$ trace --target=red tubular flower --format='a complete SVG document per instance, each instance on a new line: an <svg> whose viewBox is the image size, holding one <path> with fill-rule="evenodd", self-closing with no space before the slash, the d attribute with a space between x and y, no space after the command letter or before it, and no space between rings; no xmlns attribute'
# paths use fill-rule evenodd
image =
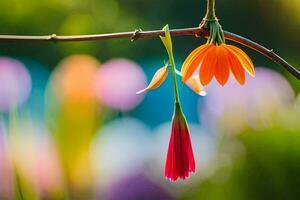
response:
<svg viewBox="0 0 300 200"><path fill-rule="evenodd" d="M165 168L165 177L175 182L178 178L185 179L189 177L190 172L195 172L195 163L192 146L190 137L189 130L185 117L181 110L180 104L176 102L175 106L175 110L172 121L172 125L171 136L169 144L166 163Z"/></svg>

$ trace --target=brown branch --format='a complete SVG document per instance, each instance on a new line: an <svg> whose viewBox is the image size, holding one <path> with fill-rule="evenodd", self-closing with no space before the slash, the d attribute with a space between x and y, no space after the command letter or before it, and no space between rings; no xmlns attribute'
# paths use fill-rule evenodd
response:
<svg viewBox="0 0 300 200"><path fill-rule="evenodd" d="M265 47L259 44L248 39L238 35L230 32L224 31L225 38L227 39L241 44L256 51L273 61L282 66L290 73L299 80L300 80L300 72L286 61L274 52L273 49L268 49Z"/></svg>
<svg viewBox="0 0 300 200"><path fill-rule="evenodd" d="M134 40L137 39L151 37L164 36L164 31L160 30L147 31L143 31L140 29L135 31L129 32L112 33L104 34L83 35L63 36L59 36L55 34L48 35L42 36L32 36L10 35L0 35L0 41L42 41L65 42L86 41L107 40L112 39L129 38ZM206 32L203 28L197 27L193 28L191 28L177 29L170 30L171 36L186 35L203 35L204 32Z"/></svg>
<svg viewBox="0 0 300 200"><path fill-rule="evenodd" d="M41 41L64 42L89 41L104 40L125 38L129 38L133 40L151 37L164 36L164 31L160 30L146 31L139 30L134 31L130 32L126 32L103 34L86 35L64 36L59 36L55 34L42 36L32 36L10 35L0 35L0 41ZM282 66L290 73L300 81L300 72L286 61L278 55L271 50L266 48L259 44L236 34L224 31L225 37L227 39L236 42L252 49L258 52L273 61ZM207 36L208 31L202 27L197 27L193 28L176 29L170 30L172 36L188 35L201 36Z"/></svg>

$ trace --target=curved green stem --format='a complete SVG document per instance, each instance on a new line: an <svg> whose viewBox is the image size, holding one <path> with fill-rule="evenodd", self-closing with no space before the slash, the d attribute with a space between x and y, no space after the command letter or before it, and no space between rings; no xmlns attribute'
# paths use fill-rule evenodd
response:
<svg viewBox="0 0 300 200"><path fill-rule="evenodd" d="M163 29L164 33L165 31L165 36L160 36L161 39L167 51L169 59L169 62L172 68L172 72L174 88L174 93L175 103L180 103L179 99L179 95L177 82L176 75L176 69L173 52L173 48L171 36L168 25L166 25Z"/></svg>

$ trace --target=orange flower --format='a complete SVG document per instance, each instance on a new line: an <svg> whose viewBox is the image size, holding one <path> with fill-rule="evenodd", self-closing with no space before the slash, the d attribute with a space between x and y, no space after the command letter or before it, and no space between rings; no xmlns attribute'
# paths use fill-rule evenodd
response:
<svg viewBox="0 0 300 200"><path fill-rule="evenodd" d="M201 84L205 86L205 85L209 84L213 77L217 78L216 79L222 86L225 85L229 78L231 71L237 81L242 85L245 83L245 74L244 70L248 72L251 76L255 75L253 64L251 60L244 51L232 45L228 45L224 43L216 44L211 43L200 46L191 53L189 55L184 62L181 70L182 76L182 81L186 83L198 68L200 68L199 72L199 76Z"/></svg>

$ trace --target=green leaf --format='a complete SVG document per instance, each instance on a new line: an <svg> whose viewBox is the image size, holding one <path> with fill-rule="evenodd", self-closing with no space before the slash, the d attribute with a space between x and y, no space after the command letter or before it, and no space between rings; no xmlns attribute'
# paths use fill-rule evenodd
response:
<svg viewBox="0 0 300 200"><path fill-rule="evenodd" d="M161 30L165 31L165 36L160 36L160 38L162 41L167 51L170 58L170 59L173 58L172 40L171 37L169 30L169 28L168 24Z"/></svg>

